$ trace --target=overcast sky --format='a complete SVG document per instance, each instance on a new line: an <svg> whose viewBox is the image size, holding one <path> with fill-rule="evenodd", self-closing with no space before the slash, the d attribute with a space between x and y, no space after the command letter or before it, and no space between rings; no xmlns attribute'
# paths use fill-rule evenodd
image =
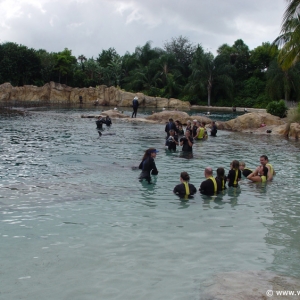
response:
<svg viewBox="0 0 300 300"><path fill-rule="evenodd" d="M50 52L59 52L68 47L76 57L82 54L89 58L96 58L101 51L113 47L120 55L124 55L126 51L134 52L136 46L143 46L148 41L152 41L152 47L163 47L164 43L174 37L185 36L195 45L201 44L206 51L211 51L215 56L217 47L225 43L232 45L237 39L241 39L248 45L251 50L265 42L271 42L279 35L282 18L287 2L282 0L141 0L0 0L0 43L13 42L35 49L44 49Z"/></svg>

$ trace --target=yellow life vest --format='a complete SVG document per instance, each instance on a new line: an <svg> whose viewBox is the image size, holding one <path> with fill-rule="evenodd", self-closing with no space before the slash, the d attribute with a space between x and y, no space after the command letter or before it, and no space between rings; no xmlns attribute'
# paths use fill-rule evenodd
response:
<svg viewBox="0 0 300 300"><path fill-rule="evenodd" d="M226 189L225 188L225 182L224 177L221 182L222 184L222 190Z"/></svg>
<svg viewBox="0 0 300 300"><path fill-rule="evenodd" d="M236 168L235 172L235 176L234 180L233 185L237 185L238 183L238 171Z"/></svg>
<svg viewBox="0 0 300 300"><path fill-rule="evenodd" d="M207 178L210 179L213 181L214 188L214 192L216 195L217 191L217 183L215 178L211 176L212 177Z"/></svg>
<svg viewBox="0 0 300 300"><path fill-rule="evenodd" d="M183 183L185 187L185 191L187 196L190 195L190 191L188 182L186 182L184 181Z"/></svg>
<svg viewBox="0 0 300 300"><path fill-rule="evenodd" d="M267 177L265 176L261 176L261 182L263 183L267 181Z"/></svg>
<svg viewBox="0 0 300 300"><path fill-rule="evenodd" d="M203 139L205 130L204 129L203 127L200 127L199 133L197 137L197 139Z"/></svg>
<svg viewBox="0 0 300 300"><path fill-rule="evenodd" d="M272 176L274 172L273 166L269 163L267 163L266 166L269 166L271 174Z"/></svg>

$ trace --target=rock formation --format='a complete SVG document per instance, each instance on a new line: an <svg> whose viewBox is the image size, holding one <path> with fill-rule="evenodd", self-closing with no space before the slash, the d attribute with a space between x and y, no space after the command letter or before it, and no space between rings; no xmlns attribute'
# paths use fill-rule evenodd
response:
<svg viewBox="0 0 300 300"><path fill-rule="evenodd" d="M72 88L68 86L54 82L50 82L42 87L27 85L20 87L14 87L9 83L0 84L0 105L13 106L17 104L20 105L30 102L38 103L42 105L47 104L68 104L70 105L79 104L79 98L81 95L83 104L88 104L92 105L97 100L97 105L106 106L130 107L135 96L139 97L139 103L141 107L155 107L160 108L167 107L171 107L179 109L189 109L191 103L171 98L171 99L147 96L142 93L130 93L114 87L109 87L102 85L95 88L91 87L87 88Z"/></svg>

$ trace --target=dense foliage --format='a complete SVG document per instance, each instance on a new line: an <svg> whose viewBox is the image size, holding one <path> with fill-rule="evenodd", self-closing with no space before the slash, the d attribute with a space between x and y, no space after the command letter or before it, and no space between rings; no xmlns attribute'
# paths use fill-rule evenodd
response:
<svg viewBox="0 0 300 300"><path fill-rule="evenodd" d="M9 82L14 86L31 85L41 86L50 81L58 82L74 87L85 87L101 85L114 86L132 92L142 92L146 95L169 98L176 98L189 101L193 104L229 106L256 107L265 107L271 102L281 99L298 101L300 97L300 66L298 62L288 70L283 70L277 60L279 51L277 47L267 42L252 50L240 39L235 41L233 45L223 44L218 48L216 56L209 52L205 51L201 45L194 46L187 38L180 36L164 44L163 49L150 47L152 43L148 42L143 46L138 46L132 54L128 52L122 56L118 54L114 48L101 51L96 59L87 57L82 54L76 58L69 48L57 53L49 52L42 49L37 50L27 48L26 46L8 42L0 44L0 83Z"/></svg>
<svg viewBox="0 0 300 300"><path fill-rule="evenodd" d="M288 108L287 107L284 100L279 100L281 101L274 101L270 102L267 106L267 112L271 114L279 117L282 118L286 116Z"/></svg>

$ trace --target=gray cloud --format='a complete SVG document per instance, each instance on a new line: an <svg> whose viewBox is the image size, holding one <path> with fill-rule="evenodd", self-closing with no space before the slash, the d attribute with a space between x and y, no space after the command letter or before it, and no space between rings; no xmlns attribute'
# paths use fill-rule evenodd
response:
<svg viewBox="0 0 300 300"><path fill-rule="evenodd" d="M119 54L123 55L126 51L133 52L136 46L142 46L148 41L152 41L152 47L162 47L165 42L180 35L188 37L195 45L199 44L214 53L219 46L225 43L231 45L236 40L240 38L252 49L258 46L263 42L272 41L278 36L282 17L286 4L284 0L266 0L262 1L244 0L229 0L225 1L217 0L208 1L194 0L152 0L148 1L140 0L123 1L119 0L66 0L62 1L54 0L1 0L0 5L0 42L11 41L37 49L57 52L67 48L71 49L76 57L82 53L87 57L97 57L102 50L113 46Z"/></svg>

